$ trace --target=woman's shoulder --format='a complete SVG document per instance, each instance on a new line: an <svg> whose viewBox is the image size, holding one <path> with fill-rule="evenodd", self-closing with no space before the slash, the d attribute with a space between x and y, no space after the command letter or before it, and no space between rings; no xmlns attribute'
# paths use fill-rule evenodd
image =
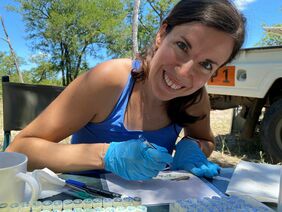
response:
<svg viewBox="0 0 282 212"><path fill-rule="evenodd" d="M77 96L84 101L87 102L87 105L91 105L91 112L93 112L95 118L91 119L92 121L97 122L103 121L110 113L113 109L127 82L130 74L132 60L128 59L114 59L99 64L85 73L75 80L72 84L73 89L68 89L74 93L69 95Z"/></svg>
<svg viewBox="0 0 282 212"><path fill-rule="evenodd" d="M131 71L132 61L131 59L125 59L113 59L99 64L93 68L89 71L89 76L87 76L95 82L100 83L105 86L119 86L124 87L124 86L128 79L128 77Z"/></svg>
<svg viewBox="0 0 282 212"><path fill-rule="evenodd" d="M114 59L99 64L93 68L83 74L74 80L68 87L67 91L74 93L72 95L86 96L85 99L90 97L86 97L90 95L95 99L117 99L124 88L128 80L131 70L131 66L132 60L128 59Z"/></svg>

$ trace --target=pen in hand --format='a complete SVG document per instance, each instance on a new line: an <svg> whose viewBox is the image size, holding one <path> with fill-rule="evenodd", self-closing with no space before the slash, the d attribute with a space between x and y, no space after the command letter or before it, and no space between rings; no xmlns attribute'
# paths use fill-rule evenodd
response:
<svg viewBox="0 0 282 212"><path fill-rule="evenodd" d="M150 148L157 150L157 148L145 138L141 135L140 134L139 139L143 140L144 145L145 144ZM171 164L167 164L167 167L162 170L164 171L169 170L171 168Z"/></svg>
<svg viewBox="0 0 282 212"><path fill-rule="evenodd" d="M156 150L158 149L152 144L146 140L144 140L144 144L145 144L149 147L153 149L157 149Z"/></svg>
<svg viewBox="0 0 282 212"><path fill-rule="evenodd" d="M153 149L157 149L156 150L158 149L145 138L143 137L145 136L139 135L139 140L140 138L143 142L145 144L149 147Z"/></svg>

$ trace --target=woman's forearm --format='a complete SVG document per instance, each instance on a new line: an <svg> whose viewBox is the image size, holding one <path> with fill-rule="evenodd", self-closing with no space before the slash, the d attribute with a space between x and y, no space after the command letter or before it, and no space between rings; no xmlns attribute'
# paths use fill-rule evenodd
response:
<svg viewBox="0 0 282 212"><path fill-rule="evenodd" d="M12 143L5 151L13 151L22 153L28 156L28 170L40 169L46 167L56 172L63 172L78 171L98 169L103 169L103 157L107 149L108 144L98 143L100 144L69 144L55 143L38 138L28 137L30 138L16 138Z"/></svg>

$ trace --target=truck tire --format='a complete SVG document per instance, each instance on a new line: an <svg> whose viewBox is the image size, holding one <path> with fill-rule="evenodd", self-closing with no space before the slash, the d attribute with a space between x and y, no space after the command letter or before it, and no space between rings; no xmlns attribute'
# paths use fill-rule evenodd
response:
<svg viewBox="0 0 282 212"><path fill-rule="evenodd" d="M275 162L278 161L282 161L282 99L279 99L270 106L265 113L264 116L261 127L261 129L260 133L262 144L267 153L273 158Z"/></svg>

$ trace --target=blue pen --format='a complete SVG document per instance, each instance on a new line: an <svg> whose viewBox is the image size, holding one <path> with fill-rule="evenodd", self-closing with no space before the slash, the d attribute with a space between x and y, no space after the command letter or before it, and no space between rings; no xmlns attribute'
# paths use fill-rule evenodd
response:
<svg viewBox="0 0 282 212"><path fill-rule="evenodd" d="M91 194L104 196L107 197L113 198L117 197L121 197L122 195L117 193L102 189L97 188L93 186L90 186L86 184L85 183L70 179L66 179L68 180L65 180L65 183L69 185L74 186L80 189L82 189L87 192Z"/></svg>

